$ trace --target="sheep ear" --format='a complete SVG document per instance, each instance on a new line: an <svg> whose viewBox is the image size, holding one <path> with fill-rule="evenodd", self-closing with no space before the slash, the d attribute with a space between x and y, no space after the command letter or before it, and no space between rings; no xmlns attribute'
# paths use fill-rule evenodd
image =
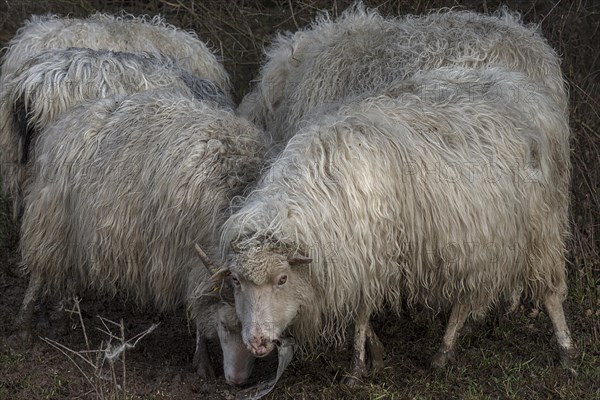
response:
<svg viewBox="0 0 600 400"><path fill-rule="evenodd" d="M288 262L291 266L308 264L312 262L312 258L307 257L297 253L293 254L288 257Z"/></svg>
<svg viewBox="0 0 600 400"><path fill-rule="evenodd" d="M229 276L231 272L230 271L228 267L223 267L216 272L210 277L209 281L215 283L220 282L224 279Z"/></svg>

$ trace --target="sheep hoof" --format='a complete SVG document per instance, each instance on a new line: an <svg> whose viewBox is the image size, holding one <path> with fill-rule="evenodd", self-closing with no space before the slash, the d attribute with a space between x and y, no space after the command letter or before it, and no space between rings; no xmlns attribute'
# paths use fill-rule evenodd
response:
<svg viewBox="0 0 600 400"><path fill-rule="evenodd" d="M28 345L32 343L32 333L28 330L21 330L11 335L7 338L7 343L12 347L17 347L23 345Z"/></svg>
<svg viewBox="0 0 600 400"><path fill-rule="evenodd" d="M197 367L197 373L200 378L204 380L215 380L215 373L213 368L211 364L209 363L199 363Z"/></svg>
<svg viewBox="0 0 600 400"><path fill-rule="evenodd" d="M36 327L42 331L46 331L51 328L50 327L51 325L49 315L47 311L42 313L41 314Z"/></svg>
<svg viewBox="0 0 600 400"><path fill-rule="evenodd" d="M362 378L367 375L366 368L363 366L354 366L351 372L343 377L342 376L341 383L349 387L353 387L362 382Z"/></svg>
<svg viewBox="0 0 600 400"><path fill-rule="evenodd" d="M353 376L348 375L348 376L343 376L340 382L345 385L349 387L353 387L360 383L361 382L360 378Z"/></svg>
<svg viewBox="0 0 600 400"><path fill-rule="evenodd" d="M454 362L455 358L455 352L451 350L449 351L438 350L432 359L431 364L432 369L439 369L444 368L448 364Z"/></svg>
<svg viewBox="0 0 600 400"><path fill-rule="evenodd" d="M579 358L579 352L576 347L569 348L560 348L560 361L562 366L570 372L573 376L577 376L576 365Z"/></svg>

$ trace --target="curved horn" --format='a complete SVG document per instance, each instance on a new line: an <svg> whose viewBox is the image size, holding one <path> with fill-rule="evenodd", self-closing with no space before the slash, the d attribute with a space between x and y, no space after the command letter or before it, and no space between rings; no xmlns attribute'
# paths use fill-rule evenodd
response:
<svg viewBox="0 0 600 400"><path fill-rule="evenodd" d="M198 244L196 242L195 247L195 249L198 254L199 257L205 266L211 274L214 274L217 270L217 269L214 265L214 264Z"/></svg>

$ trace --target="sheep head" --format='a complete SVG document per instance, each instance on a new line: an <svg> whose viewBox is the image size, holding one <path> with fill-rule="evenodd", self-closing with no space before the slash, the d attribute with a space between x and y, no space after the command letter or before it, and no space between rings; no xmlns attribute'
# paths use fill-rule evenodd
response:
<svg viewBox="0 0 600 400"><path fill-rule="evenodd" d="M234 289L235 305L238 316L242 324L242 336L244 343L253 355L257 357L265 356L273 350L282 333L293 321L304 300L307 287L306 273L300 266L310 263L312 260L287 246L266 242L242 245L232 244L233 251L228 258L226 265L213 275L214 280L230 279Z"/></svg>

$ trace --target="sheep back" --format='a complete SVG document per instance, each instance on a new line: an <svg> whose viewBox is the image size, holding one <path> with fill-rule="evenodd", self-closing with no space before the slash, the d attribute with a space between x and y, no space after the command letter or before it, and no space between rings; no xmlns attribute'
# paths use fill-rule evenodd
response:
<svg viewBox="0 0 600 400"><path fill-rule="evenodd" d="M225 217L231 198L239 194L255 179L261 164L263 148L261 132L229 111L216 108L213 103L198 101L175 92L161 90L103 99L76 107L48 126L39 139L32 182L27 185L26 205L21 231L21 248L24 264L28 270L42 276L49 290L64 293L89 287L111 294L126 293L142 305L154 304L161 310L172 308L185 300L189 272L200 263L192 248L195 243L210 249L217 229Z"/></svg>

